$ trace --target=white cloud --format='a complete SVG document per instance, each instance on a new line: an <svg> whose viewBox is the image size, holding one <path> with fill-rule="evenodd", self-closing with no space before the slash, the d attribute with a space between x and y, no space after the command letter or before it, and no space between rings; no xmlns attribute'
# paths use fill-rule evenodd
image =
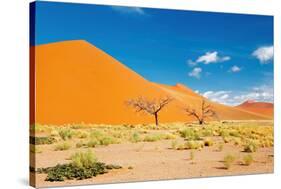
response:
<svg viewBox="0 0 281 189"><path fill-rule="evenodd" d="M199 67L194 68L191 72L190 71L188 75L191 77L194 77L198 79L202 76L201 75L202 69Z"/></svg>
<svg viewBox="0 0 281 189"><path fill-rule="evenodd" d="M188 64L191 66L194 66L198 64L199 63L208 64L212 63L216 63L228 61L231 59L229 56L219 56L217 51L213 51L215 52L207 52L203 55L198 57L196 61L190 60L188 60Z"/></svg>
<svg viewBox="0 0 281 189"><path fill-rule="evenodd" d="M269 63L269 61L273 59L274 54L274 50L273 46L265 46L261 47L255 50L255 51L251 54L259 60L261 64L265 64Z"/></svg>
<svg viewBox="0 0 281 189"><path fill-rule="evenodd" d="M221 57L219 56L217 51L213 51L215 52L208 52L204 55L201 56L197 58L196 62L198 63L202 63L206 64L215 63L222 62L230 60L230 57L228 56Z"/></svg>
<svg viewBox="0 0 281 189"><path fill-rule="evenodd" d="M207 91L203 93L200 94L209 100L223 104L230 105L234 105L232 106L238 105L248 100L251 100L259 102L273 102L274 98L273 87L270 85L260 85L262 86L254 87L247 91L236 91L238 92L230 91Z"/></svg>
<svg viewBox="0 0 281 189"><path fill-rule="evenodd" d="M235 65L231 67L229 71L234 73L242 71L241 70L241 68Z"/></svg>
<svg viewBox="0 0 281 189"><path fill-rule="evenodd" d="M128 7L116 6L112 6L112 9L123 14L135 14L144 15L146 14L144 10L142 8L136 7Z"/></svg>

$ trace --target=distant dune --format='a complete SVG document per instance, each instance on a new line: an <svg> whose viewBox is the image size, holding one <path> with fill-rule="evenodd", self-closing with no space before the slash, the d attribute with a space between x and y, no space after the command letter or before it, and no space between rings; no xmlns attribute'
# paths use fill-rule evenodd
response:
<svg viewBox="0 0 281 189"><path fill-rule="evenodd" d="M156 98L170 96L174 98L173 102L160 112L159 117L159 122L183 122L192 120L194 119L185 115L181 108L187 106L199 108L201 101L201 96L182 84L171 86L150 82L109 55L87 42L82 40L77 40L73 41L67 41L35 46L36 94L36 115L35 122L39 123L50 124L78 123L82 122L89 123L119 124L128 123L132 124L139 123L154 123L153 117L145 114L139 114L127 106L125 102L130 99L142 96L148 98ZM220 119L239 120L243 120L247 119L251 120L270 119L273 117L268 114L262 114L258 111L251 111L242 107L231 107L211 102Z"/></svg>
<svg viewBox="0 0 281 189"><path fill-rule="evenodd" d="M250 100L248 100L241 104L236 107L250 112L252 112L257 113L263 115L265 115L271 118L273 118L274 110L274 105L272 103L262 102L257 102Z"/></svg>

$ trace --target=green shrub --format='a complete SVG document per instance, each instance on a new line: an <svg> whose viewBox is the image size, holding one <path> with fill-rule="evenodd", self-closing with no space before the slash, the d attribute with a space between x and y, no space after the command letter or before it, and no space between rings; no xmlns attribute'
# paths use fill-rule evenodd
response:
<svg viewBox="0 0 281 189"><path fill-rule="evenodd" d="M71 145L68 143L66 142L62 142L64 143L57 144L55 147L55 151L62 151L70 149Z"/></svg>
<svg viewBox="0 0 281 189"><path fill-rule="evenodd" d="M161 139L160 136L160 135L155 134L153 135L148 135L144 137L143 141L146 142L153 142L157 141Z"/></svg>
<svg viewBox="0 0 281 189"><path fill-rule="evenodd" d="M102 138L101 138L99 142L101 144L99 145L103 145L108 146L106 145L117 143L115 139L111 137L104 137Z"/></svg>
<svg viewBox="0 0 281 189"><path fill-rule="evenodd" d="M100 144L98 140L93 138L89 140L86 144L87 147L92 148L93 148Z"/></svg>
<svg viewBox="0 0 281 189"><path fill-rule="evenodd" d="M64 140L71 139L73 137L74 133L71 129L70 129L62 128L64 129L60 129L59 132L59 136Z"/></svg>
<svg viewBox="0 0 281 189"><path fill-rule="evenodd" d="M258 144L256 142L252 141L248 141L244 146L244 152L256 152L258 148Z"/></svg>
<svg viewBox="0 0 281 189"><path fill-rule="evenodd" d="M88 152L78 152L71 156L71 164L76 167L83 168L90 168L93 164L97 162L97 158L96 158L95 154L90 151L86 151Z"/></svg>
<svg viewBox="0 0 281 189"><path fill-rule="evenodd" d="M236 158L234 157L236 156L230 155L226 155L224 158L224 165L226 169L229 169L234 162Z"/></svg>
<svg viewBox="0 0 281 189"><path fill-rule="evenodd" d="M78 141L80 142L76 143L76 148L80 148L84 146L87 146L87 144L86 144L82 141Z"/></svg>
<svg viewBox="0 0 281 189"><path fill-rule="evenodd" d="M186 128L186 129L179 131L180 132L180 136L186 139L187 140L200 140L200 136L199 135L195 130L190 128Z"/></svg>
<svg viewBox="0 0 281 189"><path fill-rule="evenodd" d="M46 181L52 181L50 182L59 181L63 181L66 179L76 179L80 180L90 178L99 174L103 174L108 172L108 170L113 169L118 169L122 168L121 166L117 165L107 165L103 163L99 162L97 162L97 160L95 156L92 152L88 151L83 153L84 152L75 153L75 154L71 156L71 163L67 164L57 165L55 167L43 168L37 170L38 173L45 173L47 174Z"/></svg>
<svg viewBox="0 0 281 189"><path fill-rule="evenodd" d="M204 142L202 141L188 141L185 143L185 147L188 149L202 149L204 146Z"/></svg>
<svg viewBox="0 0 281 189"><path fill-rule="evenodd" d="M131 137L130 140L131 142L136 143L141 141L141 138L139 133L138 132L134 132Z"/></svg>
<svg viewBox="0 0 281 189"><path fill-rule="evenodd" d="M248 154L250 155L245 155L243 158L243 164L247 166L251 165L254 160L252 155Z"/></svg>

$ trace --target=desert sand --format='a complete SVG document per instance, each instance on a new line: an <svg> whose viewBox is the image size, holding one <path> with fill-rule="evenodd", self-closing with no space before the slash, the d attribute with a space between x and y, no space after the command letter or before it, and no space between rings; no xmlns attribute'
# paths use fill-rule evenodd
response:
<svg viewBox="0 0 281 189"><path fill-rule="evenodd" d="M189 106L198 109L201 103L202 97L187 87L181 84L170 86L150 82L103 51L83 40L76 40L74 41L67 41L35 46L35 60L36 64L35 69L35 85L36 89L35 96L36 101L35 114L35 123L53 124L76 123L118 124L125 123L135 124L138 123L153 123L153 117L144 114L138 114L126 105L126 101L140 96L153 99L169 96L173 98L173 102L163 110L159 116L162 122L173 122L177 121L186 122L194 119L187 116L182 110L183 107ZM258 120L271 119L271 116L265 115L258 112L245 110L240 108L227 106L210 102L217 113L220 119L243 120Z"/></svg>
<svg viewBox="0 0 281 189"><path fill-rule="evenodd" d="M272 173L273 171L273 148L263 148L254 153L255 160L253 164L249 166L244 166L241 161L237 161L230 170L225 169L223 165L222 160L225 154L231 153L241 158L248 153L242 152L242 148L231 144L226 144L223 151L219 152L215 146L204 148L200 151L195 151L195 159L190 161L190 150L179 151L177 150L172 150L170 145L171 141L150 142L143 142L135 144L113 144L109 146L92 149L100 160L106 163L112 163L124 166L119 170L115 170L103 175L84 180L67 180L63 182L52 182L44 181L46 177L46 174L37 174L37 179L36 183L38 187L71 185L88 184L114 183L119 182L128 182L154 180L165 179L179 179L199 177L220 176L249 174ZM50 147L46 151L36 156L37 167L55 166L58 163L66 163L70 155L75 152L75 149L67 151L57 152ZM132 167L132 169L128 169L128 167Z"/></svg>

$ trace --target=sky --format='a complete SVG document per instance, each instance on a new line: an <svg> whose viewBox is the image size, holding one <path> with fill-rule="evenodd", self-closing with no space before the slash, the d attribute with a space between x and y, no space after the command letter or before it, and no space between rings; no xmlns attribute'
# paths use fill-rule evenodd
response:
<svg viewBox="0 0 281 189"><path fill-rule="evenodd" d="M171 85L182 83L211 100L230 105L236 105L248 100L273 102L273 21L273 16L249 15L203 12L132 7L124 7L66 3L42 2L38 1L36 5L35 40L32 45L39 45L68 40L84 39L109 54L150 81Z"/></svg>

